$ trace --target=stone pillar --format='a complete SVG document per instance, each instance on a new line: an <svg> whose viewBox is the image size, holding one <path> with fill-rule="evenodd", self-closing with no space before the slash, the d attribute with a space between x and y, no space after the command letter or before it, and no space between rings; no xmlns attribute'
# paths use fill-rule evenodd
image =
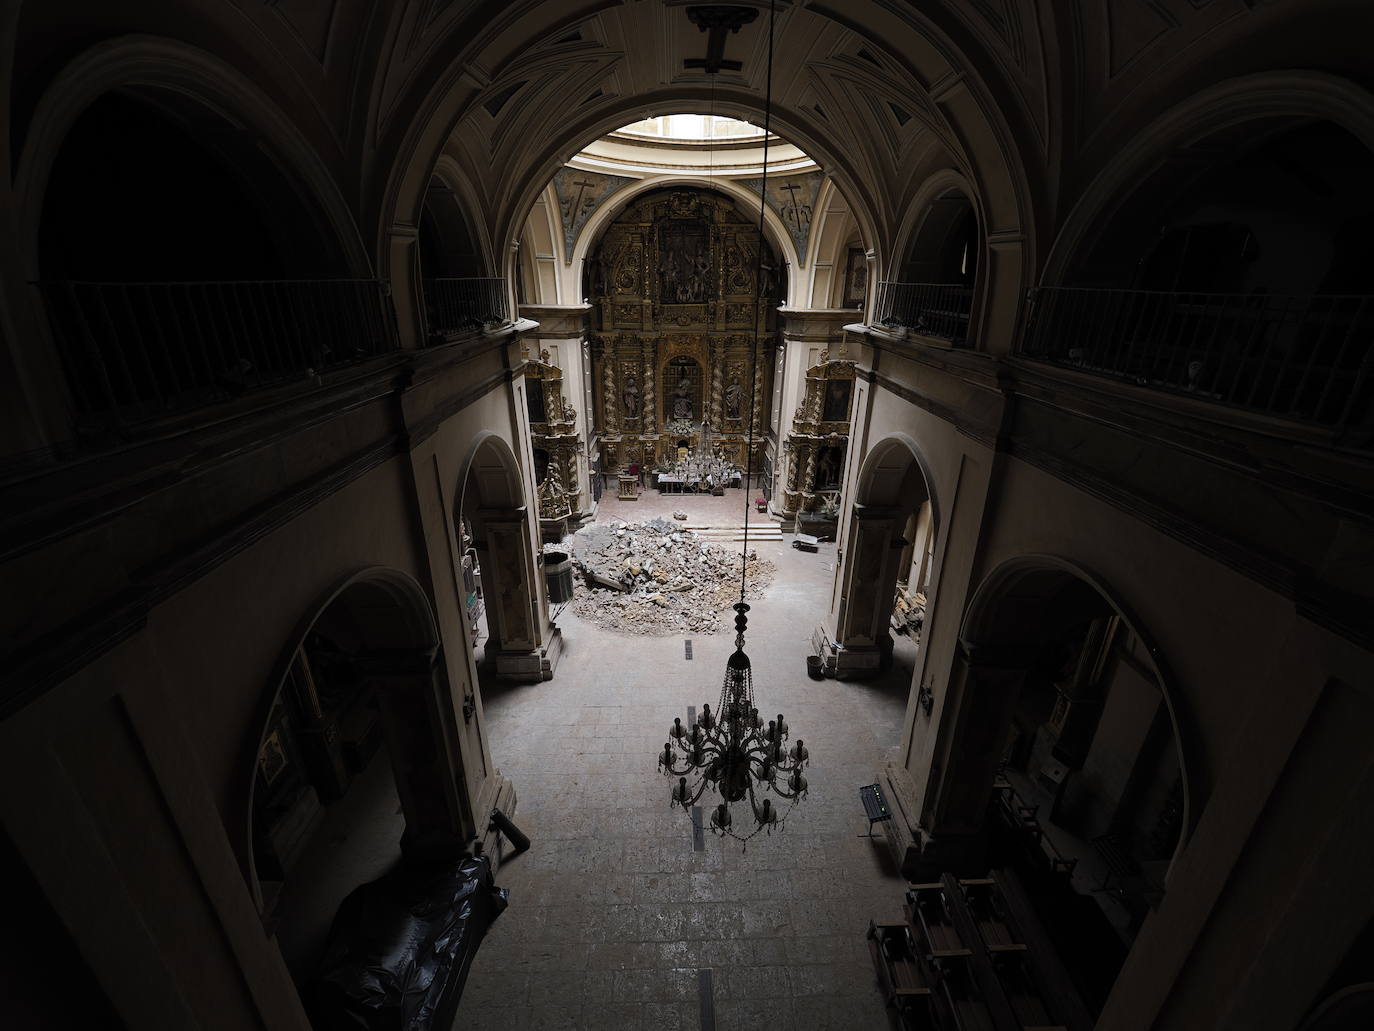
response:
<svg viewBox="0 0 1374 1031"><path fill-rule="evenodd" d="M891 653L890 619L902 553L907 543L902 536L908 513L895 507L854 504L848 524L848 530L836 560L838 587L827 624L817 627L812 639L826 672L841 678L873 675L883 667Z"/></svg>
<svg viewBox="0 0 1374 1031"><path fill-rule="evenodd" d="M497 677L504 680L535 681L550 679L561 651L561 633L548 622L541 601L541 587L537 579L540 574L535 561L525 509L506 512L482 512L479 516L486 551L483 557L483 590L491 636L488 652L493 656Z"/></svg>
<svg viewBox="0 0 1374 1031"><path fill-rule="evenodd" d="M428 858L460 854L477 829L468 801L455 714L436 651L378 655L361 660L367 674L376 686L385 738L406 823L401 847L409 857Z"/></svg>

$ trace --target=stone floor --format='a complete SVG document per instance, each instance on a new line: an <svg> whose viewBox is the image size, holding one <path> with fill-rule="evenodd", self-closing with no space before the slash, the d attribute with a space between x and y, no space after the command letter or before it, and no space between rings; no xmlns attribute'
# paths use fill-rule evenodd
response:
<svg viewBox="0 0 1374 1031"><path fill-rule="evenodd" d="M864 940L869 920L899 919L903 887L882 838L860 838L867 829L857 791L899 747L915 647L899 638L893 668L883 679L864 683L808 680L804 665L813 626L826 615L833 577L834 545L810 555L790 548L790 536L758 549L779 566L776 583L751 612L748 642L760 710L783 714L811 751L810 796L791 813L783 831L742 844L706 833L704 852L694 852L691 823L681 810L669 808L670 783L654 765L673 718L707 702L715 707L732 638L726 633L693 639L693 658L687 661L682 637L627 637L586 626L568 609L559 618L567 648L553 681L531 685L482 687L494 762L516 785L520 804L514 820L533 840L532 849L501 864L498 882L511 890L511 906L492 928L472 967L455 1028L731 1029L774 1025L802 1029L868 1029L889 1027ZM737 488L721 498L657 498L602 506L601 518L646 518L683 507L695 519L742 520L745 495ZM699 992L699 970L710 970L713 1026L704 1019Z"/></svg>

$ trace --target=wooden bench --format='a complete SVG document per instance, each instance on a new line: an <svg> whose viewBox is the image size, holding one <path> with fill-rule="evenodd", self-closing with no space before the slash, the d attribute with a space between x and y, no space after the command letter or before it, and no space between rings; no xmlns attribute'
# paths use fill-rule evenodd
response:
<svg viewBox="0 0 1374 1031"><path fill-rule="evenodd" d="M902 1026L917 1031L935 1031L936 1025L931 1010L932 976L914 949L908 924L871 922L867 936L878 980L886 1002L895 1009Z"/></svg>
<svg viewBox="0 0 1374 1031"><path fill-rule="evenodd" d="M859 793L869 824L868 834L858 836L874 838L873 828L876 824L892 820L893 814L884 797L879 782L859 788Z"/></svg>

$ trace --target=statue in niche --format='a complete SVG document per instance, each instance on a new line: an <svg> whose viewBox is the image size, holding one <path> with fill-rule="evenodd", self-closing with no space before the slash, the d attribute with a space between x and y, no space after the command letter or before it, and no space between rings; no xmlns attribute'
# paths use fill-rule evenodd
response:
<svg viewBox="0 0 1374 1031"><path fill-rule="evenodd" d="M741 416L741 408L743 389L737 377L731 381L724 393L724 401L726 419L738 420Z"/></svg>
<svg viewBox="0 0 1374 1031"><path fill-rule="evenodd" d="M674 420L685 419L689 420L694 417L693 406L690 396L691 390L691 384L684 370L674 389L674 398L672 404L672 416Z"/></svg>
<svg viewBox="0 0 1374 1031"><path fill-rule="evenodd" d="M816 483L816 487L834 487L839 485L840 461L840 452L838 447L830 446L821 450L818 466Z"/></svg>
<svg viewBox="0 0 1374 1031"><path fill-rule="evenodd" d="M627 418L637 418L640 414L640 392L635 375L629 375L623 389L623 399L624 413Z"/></svg>

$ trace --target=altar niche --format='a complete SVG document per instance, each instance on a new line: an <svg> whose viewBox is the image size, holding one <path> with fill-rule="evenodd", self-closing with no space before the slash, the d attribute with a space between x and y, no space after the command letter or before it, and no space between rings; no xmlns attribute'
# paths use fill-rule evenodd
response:
<svg viewBox="0 0 1374 1031"><path fill-rule="evenodd" d="M702 415L702 370L700 364L690 357L678 356L665 363L664 378L665 388L663 420L665 425L700 422Z"/></svg>

